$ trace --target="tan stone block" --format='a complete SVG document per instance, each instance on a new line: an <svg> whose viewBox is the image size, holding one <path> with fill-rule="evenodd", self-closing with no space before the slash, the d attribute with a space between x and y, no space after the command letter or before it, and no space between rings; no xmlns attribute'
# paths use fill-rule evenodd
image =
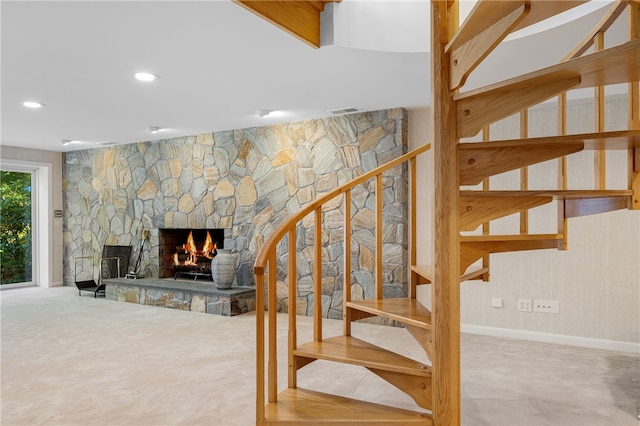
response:
<svg viewBox="0 0 640 426"><path fill-rule="evenodd" d="M208 166L203 170L206 186L210 187L214 186L218 181L220 177L220 173L218 168L215 166Z"/></svg>
<svg viewBox="0 0 640 426"><path fill-rule="evenodd" d="M360 246L359 267L360 269L370 271L374 271L375 261L375 256L374 252L366 248L366 247L362 245Z"/></svg>
<svg viewBox="0 0 640 426"><path fill-rule="evenodd" d="M104 164L103 155L99 153L93 157L92 164L92 175L94 176L98 176L102 174L104 170Z"/></svg>
<svg viewBox="0 0 640 426"><path fill-rule="evenodd" d="M355 145L350 145L342 147L346 161L346 166L350 168L354 168L362 166L361 162L360 151L359 146Z"/></svg>
<svg viewBox="0 0 640 426"><path fill-rule="evenodd" d="M161 188L162 192L165 197L176 197L182 193L182 185L180 179L176 178L170 178L161 183Z"/></svg>
<svg viewBox="0 0 640 426"><path fill-rule="evenodd" d="M155 198L158 189L156 185L152 181L146 180L137 192L138 199L147 200L151 200Z"/></svg>
<svg viewBox="0 0 640 426"><path fill-rule="evenodd" d="M335 277L323 277L322 280L322 294L328 295L332 295L334 291L335 287Z"/></svg>
<svg viewBox="0 0 640 426"><path fill-rule="evenodd" d="M169 162L170 172L171 170L171 175L175 177L180 177L182 173L183 167L181 162L179 158L172 158Z"/></svg>
<svg viewBox="0 0 640 426"><path fill-rule="evenodd" d="M305 137L304 122L294 122L288 124L288 133L292 143L297 146L300 143L305 141Z"/></svg>
<svg viewBox="0 0 640 426"><path fill-rule="evenodd" d="M108 149L104 154L103 158L103 162L104 168L114 167L115 165L115 149Z"/></svg>
<svg viewBox="0 0 640 426"><path fill-rule="evenodd" d="M235 189L231 183L228 179L223 179L225 180L220 181L214 190L213 194L214 200L218 200L218 199L230 197L234 195Z"/></svg>
<svg viewBox="0 0 640 426"><path fill-rule="evenodd" d="M259 229L260 229L273 218L274 214L273 208L272 207L268 207L268 208L263 209L260 213L255 216L253 220L253 224Z"/></svg>
<svg viewBox="0 0 640 426"><path fill-rule="evenodd" d="M191 195L191 194L188 193L179 198L178 207L179 212L186 213L190 213L195 207L195 203Z"/></svg>
<svg viewBox="0 0 640 426"><path fill-rule="evenodd" d="M200 134L196 136L196 143L198 144L209 145L213 145L214 143L213 133L203 133L205 134Z"/></svg>
<svg viewBox="0 0 640 426"><path fill-rule="evenodd" d="M189 311L190 309L190 303L186 301L181 300L177 300L176 302L176 306L175 306L178 310Z"/></svg>
<svg viewBox="0 0 640 426"><path fill-rule="evenodd" d="M123 209L123 210L127 208L127 203L128 201L126 191L122 190L117 190L113 195L113 200L114 206L117 210L119 209Z"/></svg>
<svg viewBox="0 0 640 426"><path fill-rule="evenodd" d="M126 299L126 289L118 287L116 290L116 295L117 301L122 302L124 302Z"/></svg>
<svg viewBox="0 0 640 426"><path fill-rule="evenodd" d="M310 202L314 199L315 195L315 190L313 186L306 186L308 187L300 188L298 191L297 197L300 204L303 205Z"/></svg>
<svg viewBox="0 0 640 426"><path fill-rule="evenodd" d="M110 203L112 200L112 193L110 189L111 188L104 187L103 188L100 195L101 195L101 201L104 203Z"/></svg>
<svg viewBox="0 0 640 426"><path fill-rule="evenodd" d="M296 314L299 315L306 315L308 307L308 301L306 297L298 297L296 300Z"/></svg>
<svg viewBox="0 0 640 426"><path fill-rule="evenodd" d="M293 196L299 188L297 167L294 162L286 167L285 172L285 178L289 196Z"/></svg>
<svg viewBox="0 0 640 426"><path fill-rule="evenodd" d="M217 227L222 228L231 228L233 224L233 216L224 216L226 217L221 217L219 221Z"/></svg>
<svg viewBox="0 0 640 426"><path fill-rule="evenodd" d="M372 211L368 210L361 210L353 217L352 224L353 229L373 229L375 224L375 215Z"/></svg>
<svg viewBox="0 0 640 426"><path fill-rule="evenodd" d="M103 185L102 180L96 177L95 176L92 180L91 184L94 190L99 193L102 189Z"/></svg>
<svg viewBox="0 0 640 426"><path fill-rule="evenodd" d="M376 147L380 141L385 135L384 130L382 126L378 126L363 134L359 139L359 143L361 151L365 152Z"/></svg>
<svg viewBox="0 0 640 426"><path fill-rule="evenodd" d="M137 291L133 289L127 289L126 296L126 302L135 303L139 303L139 296Z"/></svg>
<svg viewBox="0 0 640 426"><path fill-rule="evenodd" d="M175 226L173 224L174 220L174 212L173 212L169 211L171 212L166 212L164 216L164 226L170 228Z"/></svg>
<svg viewBox="0 0 640 426"><path fill-rule="evenodd" d="M293 162L296 157L296 153L294 148L290 147L280 151L276 156L275 159L271 162L273 167L276 167Z"/></svg>
<svg viewBox="0 0 640 426"><path fill-rule="evenodd" d="M203 204L206 217L207 216L209 216L214 213L215 209L215 201L213 195L213 193L207 192L203 198Z"/></svg>
<svg viewBox="0 0 640 426"><path fill-rule="evenodd" d="M248 155L251 150L252 145L250 142L245 139L241 143L240 149L238 154L238 158L245 161Z"/></svg>
<svg viewBox="0 0 640 426"><path fill-rule="evenodd" d="M299 187L305 187L313 184L315 179L315 174L312 168L298 168L298 177Z"/></svg>
<svg viewBox="0 0 640 426"><path fill-rule="evenodd" d="M256 202L257 198L257 194L253 179L249 175L240 180L237 186L236 193L236 202L237 206L248 206L252 205Z"/></svg>
<svg viewBox="0 0 640 426"><path fill-rule="evenodd" d="M282 300L287 298L288 296L288 289L289 291L288 285L281 281L278 281L276 285L276 296L278 300Z"/></svg>
<svg viewBox="0 0 640 426"><path fill-rule="evenodd" d="M192 165L193 177L195 177L202 176L204 167L204 164L202 160L194 159Z"/></svg>
<svg viewBox="0 0 640 426"><path fill-rule="evenodd" d="M126 188L132 181L131 169L128 167L124 167L126 168L121 169L118 176L118 187L121 188Z"/></svg>
<svg viewBox="0 0 640 426"><path fill-rule="evenodd" d="M195 312L200 312L204 313L207 312L207 298L198 294L195 294L191 299L191 310Z"/></svg>

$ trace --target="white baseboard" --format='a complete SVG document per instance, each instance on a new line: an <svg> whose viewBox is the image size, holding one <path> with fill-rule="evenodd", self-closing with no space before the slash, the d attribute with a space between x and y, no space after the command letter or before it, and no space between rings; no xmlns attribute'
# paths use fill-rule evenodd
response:
<svg viewBox="0 0 640 426"><path fill-rule="evenodd" d="M466 333L518 339L549 343L554 343L574 346L617 351L636 354L640 354L640 343L625 342L582 337L538 332L522 330L509 329L468 324L461 324L461 331Z"/></svg>

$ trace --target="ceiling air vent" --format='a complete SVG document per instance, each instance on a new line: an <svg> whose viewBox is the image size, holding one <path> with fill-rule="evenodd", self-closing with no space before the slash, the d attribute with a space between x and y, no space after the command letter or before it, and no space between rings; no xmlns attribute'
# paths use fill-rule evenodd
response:
<svg viewBox="0 0 640 426"><path fill-rule="evenodd" d="M360 111L356 108L351 107L347 108L333 110L327 111L330 112L331 114L338 115L353 113L358 112Z"/></svg>

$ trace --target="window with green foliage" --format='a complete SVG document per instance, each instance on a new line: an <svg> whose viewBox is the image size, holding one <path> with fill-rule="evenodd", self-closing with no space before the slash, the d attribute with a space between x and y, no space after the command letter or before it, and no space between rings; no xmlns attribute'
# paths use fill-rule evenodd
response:
<svg viewBox="0 0 640 426"><path fill-rule="evenodd" d="M10 171L0 171L0 260L1 284L23 283L32 281L32 173Z"/></svg>

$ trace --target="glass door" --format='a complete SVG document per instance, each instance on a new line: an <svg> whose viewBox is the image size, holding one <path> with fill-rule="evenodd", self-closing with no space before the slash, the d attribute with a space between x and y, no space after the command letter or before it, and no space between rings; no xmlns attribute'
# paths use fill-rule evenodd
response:
<svg viewBox="0 0 640 426"><path fill-rule="evenodd" d="M33 271L35 250L33 249L34 233L34 199L35 171L31 170L7 169L0 170L0 269L1 279L0 284L2 288L36 285Z"/></svg>

